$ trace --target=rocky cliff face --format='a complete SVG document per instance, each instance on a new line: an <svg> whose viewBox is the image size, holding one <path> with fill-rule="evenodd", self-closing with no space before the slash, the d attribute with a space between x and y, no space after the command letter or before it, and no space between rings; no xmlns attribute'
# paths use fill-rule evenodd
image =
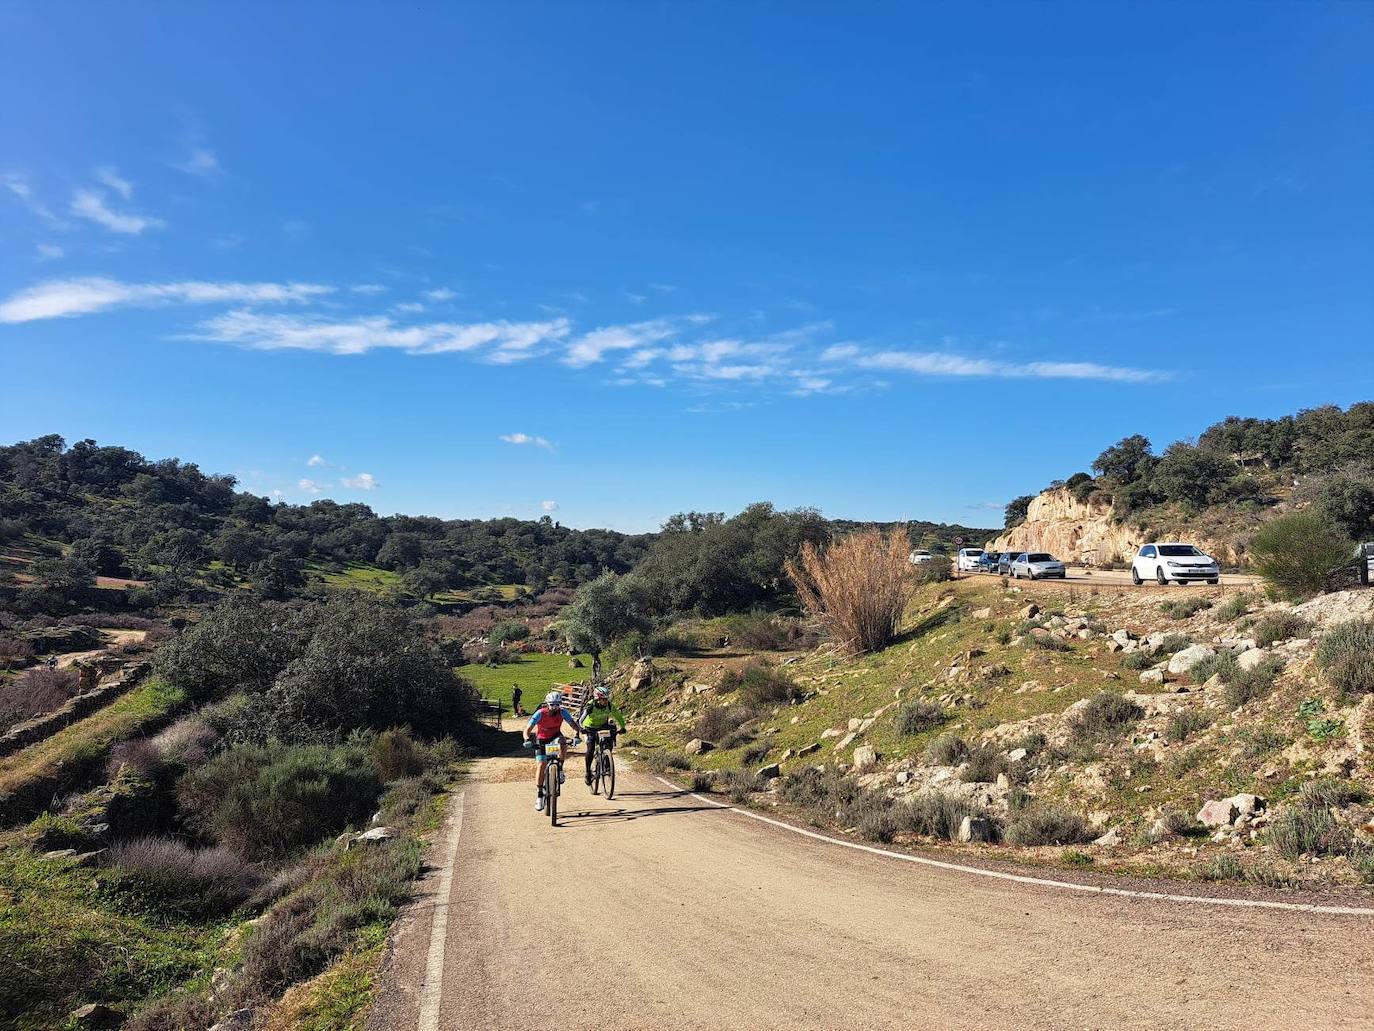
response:
<svg viewBox="0 0 1374 1031"><path fill-rule="evenodd" d="M1066 488L1044 491L1030 503L1026 521L994 539L986 548L995 551L1045 551L1067 561L1081 561L1099 565L1117 561L1128 562L1146 539L1135 525L1112 521L1110 504L1099 502L1079 502ZM1230 541L1210 539L1185 525L1153 528L1151 540L1181 540L1194 543L1226 564L1237 562L1237 549Z"/></svg>

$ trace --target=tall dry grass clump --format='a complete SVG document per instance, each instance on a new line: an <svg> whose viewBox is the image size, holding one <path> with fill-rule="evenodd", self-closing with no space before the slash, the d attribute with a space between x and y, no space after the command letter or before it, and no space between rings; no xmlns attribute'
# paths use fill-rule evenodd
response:
<svg viewBox="0 0 1374 1031"><path fill-rule="evenodd" d="M909 545L904 533L869 530L852 534L822 550L810 543L804 544L798 559L788 561L787 568L805 608L844 650L854 655L883 648L895 638L914 584L908 559Z"/></svg>

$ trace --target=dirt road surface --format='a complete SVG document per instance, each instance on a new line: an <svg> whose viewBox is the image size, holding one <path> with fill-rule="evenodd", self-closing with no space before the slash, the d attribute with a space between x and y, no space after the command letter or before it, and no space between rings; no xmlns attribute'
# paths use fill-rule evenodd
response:
<svg viewBox="0 0 1374 1031"><path fill-rule="evenodd" d="M566 823L555 830L534 810L529 759L483 759L456 793L423 896L400 921L369 1027L377 1031L509 1028L943 1028L1374 1027L1374 918L1110 897L989 879L895 860L817 841L693 799L647 775L621 775L621 794L607 803L570 775L561 800Z"/></svg>

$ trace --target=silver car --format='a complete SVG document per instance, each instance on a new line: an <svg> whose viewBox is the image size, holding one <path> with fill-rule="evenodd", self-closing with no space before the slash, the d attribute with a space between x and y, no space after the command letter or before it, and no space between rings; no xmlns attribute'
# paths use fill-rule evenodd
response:
<svg viewBox="0 0 1374 1031"><path fill-rule="evenodd" d="M1047 578L1066 578L1066 568L1063 562L1046 553L1024 553L1016 556L1010 565L1010 575L1014 578L1028 578L1032 580Z"/></svg>

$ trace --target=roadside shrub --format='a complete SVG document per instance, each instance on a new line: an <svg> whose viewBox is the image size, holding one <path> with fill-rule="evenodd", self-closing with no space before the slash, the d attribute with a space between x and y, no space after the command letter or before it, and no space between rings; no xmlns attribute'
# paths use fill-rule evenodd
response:
<svg viewBox="0 0 1374 1031"><path fill-rule="evenodd" d="M8 680L0 681L0 732L18 723L56 710L79 692L79 677L75 670L40 667L25 672Z"/></svg>
<svg viewBox="0 0 1374 1031"><path fill-rule="evenodd" d="M1335 818L1330 808L1324 805L1309 805L1301 804L1285 810L1272 824L1268 836L1268 841L1278 854L1287 859L1296 859L1303 854L1324 855L1339 855L1349 852L1353 843L1351 835Z"/></svg>
<svg viewBox="0 0 1374 1031"><path fill-rule="evenodd" d="M1009 844L1030 846L1043 845L1069 845L1082 843L1091 840L1094 835L1086 820L1079 814L1062 806L1050 804L1037 804L1025 808L1014 817L1007 827L1004 838Z"/></svg>
<svg viewBox="0 0 1374 1031"><path fill-rule="evenodd" d="M1135 671L1143 670L1148 668L1154 664L1154 659L1143 651L1134 651L1125 655L1121 664L1123 669Z"/></svg>
<svg viewBox="0 0 1374 1031"><path fill-rule="evenodd" d="M1324 590L1333 571L1349 563L1353 552L1353 543L1341 528L1322 511L1307 510L1276 517L1259 528L1250 545L1250 553L1255 567L1271 595L1297 600L1308 598Z"/></svg>
<svg viewBox="0 0 1374 1031"><path fill-rule="evenodd" d="M906 735L915 735L945 723L947 717L942 707L933 703L920 699L911 699L902 705L896 716L896 726L899 733Z"/></svg>
<svg viewBox="0 0 1374 1031"><path fill-rule="evenodd" d="M953 564L947 556L935 555L930 560L915 567L913 571L916 582L921 583L928 583L943 582L951 580L953 575Z"/></svg>
<svg viewBox="0 0 1374 1031"><path fill-rule="evenodd" d="M423 750L405 730L391 729L378 734L370 743L369 751L371 761L384 783L406 778L418 776L427 767L427 760Z"/></svg>
<svg viewBox="0 0 1374 1031"><path fill-rule="evenodd" d="M12 668L20 666L32 658L34 653L31 645L26 641L12 634L0 633L0 668Z"/></svg>
<svg viewBox="0 0 1374 1031"><path fill-rule="evenodd" d="M1202 659L1193 665L1188 672L1190 677L1195 684L1204 684L1215 675L1220 675L1224 683L1229 682L1240 671L1235 655L1226 651L1221 651Z"/></svg>
<svg viewBox="0 0 1374 1031"><path fill-rule="evenodd" d="M497 646L526 639L530 634L529 626L525 622L518 620L505 620L494 625L488 635L488 640L490 644Z"/></svg>
<svg viewBox="0 0 1374 1031"><path fill-rule="evenodd" d="M1266 727L1260 727L1241 732L1242 747L1241 754L1243 758L1250 760L1260 758L1288 745L1290 739L1273 729Z"/></svg>
<svg viewBox="0 0 1374 1031"><path fill-rule="evenodd" d="M798 559L788 561L786 569L807 612L821 624L841 649L853 655L878 650L895 639L907 602L911 595L912 575L908 559L909 547L905 532L868 530L849 534L823 551L810 542L803 543Z"/></svg>
<svg viewBox="0 0 1374 1031"><path fill-rule="evenodd" d="M1191 638L1184 634L1170 633L1163 638L1156 652L1156 659L1170 656L1189 646L1193 643Z"/></svg>
<svg viewBox="0 0 1374 1031"><path fill-rule="evenodd" d="M740 768L728 768L718 772L717 779L718 790L724 792L730 799L738 804L746 803L752 793L766 790L769 785L768 780L751 771Z"/></svg>
<svg viewBox="0 0 1374 1031"><path fill-rule="evenodd" d="M927 747L925 753L926 760L933 765L950 766L958 765L969 753L969 746L963 738L954 734L944 734L933 740Z"/></svg>
<svg viewBox="0 0 1374 1031"><path fill-rule="evenodd" d="M667 655L685 655L694 652L697 646L685 637L673 632L635 629L614 642L604 653L606 664L612 668L633 662L642 657L655 657Z"/></svg>
<svg viewBox="0 0 1374 1031"><path fill-rule="evenodd" d="M1322 639L1316 650L1316 662L1328 682L1344 697L1374 692L1374 621L1356 620L1343 623L1330 630Z"/></svg>
<svg viewBox="0 0 1374 1031"><path fill-rule="evenodd" d="M883 843L890 843L895 835L906 828L902 815L895 803L885 805L876 805L864 814L858 822L857 829L860 836L867 840Z"/></svg>
<svg viewBox="0 0 1374 1031"><path fill-rule="evenodd" d="M1048 738L1041 730L1028 730L1013 742L1009 750L1020 748L1026 749L1028 759L1033 758L1047 746Z"/></svg>
<svg viewBox="0 0 1374 1031"><path fill-rule="evenodd" d="M1368 797L1368 792L1360 785L1346 779L1334 777L1324 777L1304 784L1299 793L1299 799L1302 805L1310 808L1315 807L1340 808L1350 804L1364 802Z"/></svg>
<svg viewBox="0 0 1374 1031"><path fill-rule="evenodd" d="M694 792L702 793L714 791L714 774L710 771L695 771L692 776L691 787Z"/></svg>
<svg viewBox="0 0 1374 1031"><path fill-rule="evenodd" d="M711 705L705 708L698 717L694 727L694 734L697 738L722 744L726 736L754 718L754 712L740 705L731 706Z"/></svg>
<svg viewBox="0 0 1374 1031"><path fill-rule="evenodd" d="M123 1027L124 1031L184 1031L211 1027L215 1022L221 1009L211 1000L207 991L177 989L171 993L155 1000L132 1017Z"/></svg>
<svg viewBox="0 0 1374 1031"><path fill-rule="evenodd" d="M169 838L141 837L112 846L111 861L120 874L121 887L132 890L159 907L203 915L229 909L248 898L263 880L254 867L226 848L218 847L195 850L181 842Z"/></svg>
<svg viewBox="0 0 1374 1031"><path fill-rule="evenodd" d="M290 746L274 742L264 746L238 745L188 773L179 784L179 804L190 826L247 858L284 858L352 824L363 823L375 807L382 785L367 750L356 743L334 748L322 746Z"/></svg>
<svg viewBox="0 0 1374 1031"><path fill-rule="evenodd" d="M964 766L960 773L960 779L967 783L987 783L995 781L999 773L1005 770L1005 760L999 751L989 746L980 745L969 750Z"/></svg>
<svg viewBox="0 0 1374 1031"><path fill-rule="evenodd" d="M802 636L796 620L791 620L761 611L728 615L720 620L723 631L730 639L732 644L738 644L753 650L766 651L778 651L786 649Z"/></svg>
<svg viewBox="0 0 1374 1031"><path fill-rule="evenodd" d="M652 772L660 773L672 770L688 770L692 767L688 757L682 753L673 751L647 751L636 757Z"/></svg>
<svg viewBox="0 0 1374 1031"><path fill-rule="evenodd" d="M728 733L716 743L721 750L728 751L746 746L755 741L755 736L744 728L739 728Z"/></svg>
<svg viewBox="0 0 1374 1031"><path fill-rule="evenodd" d="M1180 836L1186 836L1194 832L1198 826L1197 821L1189 814L1179 810L1167 810L1162 813L1160 818L1164 825L1165 834Z"/></svg>
<svg viewBox="0 0 1374 1031"><path fill-rule="evenodd" d="M986 815L970 801L942 791L930 791L916 794L909 801L907 815L911 830L915 833L940 840L953 840L957 835L960 825L965 817Z"/></svg>
<svg viewBox="0 0 1374 1031"><path fill-rule="evenodd" d="M1201 711L1193 710L1183 710L1172 715L1166 724L1165 735L1167 741L1175 744L1180 743L1189 737L1209 726L1211 722L1210 718Z"/></svg>
<svg viewBox="0 0 1374 1031"><path fill-rule="evenodd" d="M1228 707L1233 709L1266 695L1272 690L1276 679L1283 668L1283 661L1279 657L1271 655L1266 657L1259 665L1249 669L1236 669L1226 683L1225 701Z"/></svg>
<svg viewBox="0 0 1374 1031"><path fill-rule="evenodd" d="M114 780L123 769L133 776L143 779L151 779L164 772L189 768L204 761L220 736L205 720L198 716L188 716L179 720L152 737L132 740L115 745L106 766L107 779Z"/></svg>
<svg viewBox="0 0 1374 1031"><path fill-rule="evenodd" d="M1248 613L1254 600L1253 596L1247 593L1242 593L1229 596L1218 605L1216 611L1218 618L1224 621L1232 621Z"/></svg>
<svg viewBox="0 0 1374 1031"><path fill-rule="evenodd" d="M762 761L770 750L771 746L765 741L760 741L746 747L742 753L741 757L743 762L747 765L754 765Z"/></svg>
<svg viewBox="0 0 1374 1031"><path fill-rule="evenodd" d="M1263 615L1255 625L1251 634L1260 647L1269 647L1278 641L1306 637L1312 629L1312 624L1291 612L1280 610Z"/></svg>
<svg viewBox="0 0 1374 1031"><path fill-rule="evenodd" d="M719 690L723 692L738 691L739 700L748 708L757 708L767 705L784 704L800 697L801 693L796 684L782 672L762 663L752 663L739 670L727 670L720 680Z"/></svg>
<svg viewBox="0 0 1374 1031"><path fill-rule="evenodd" d="M1073 725L1072 735L1079 742L1100 739L1114 735L1143 716L1143 708L1116 692L1104 691L1092 697L1081 711Z"/></svg>
<svg viewBox="0 0 1374 1031"><path fill-rule="evenodd" d="M1187 619L1199 612L1212 607L1213 603L1210 599L1200 596L1193 596L1165 601L1160 606L1160 610L1171 618L1177 620Z"/></svg>

